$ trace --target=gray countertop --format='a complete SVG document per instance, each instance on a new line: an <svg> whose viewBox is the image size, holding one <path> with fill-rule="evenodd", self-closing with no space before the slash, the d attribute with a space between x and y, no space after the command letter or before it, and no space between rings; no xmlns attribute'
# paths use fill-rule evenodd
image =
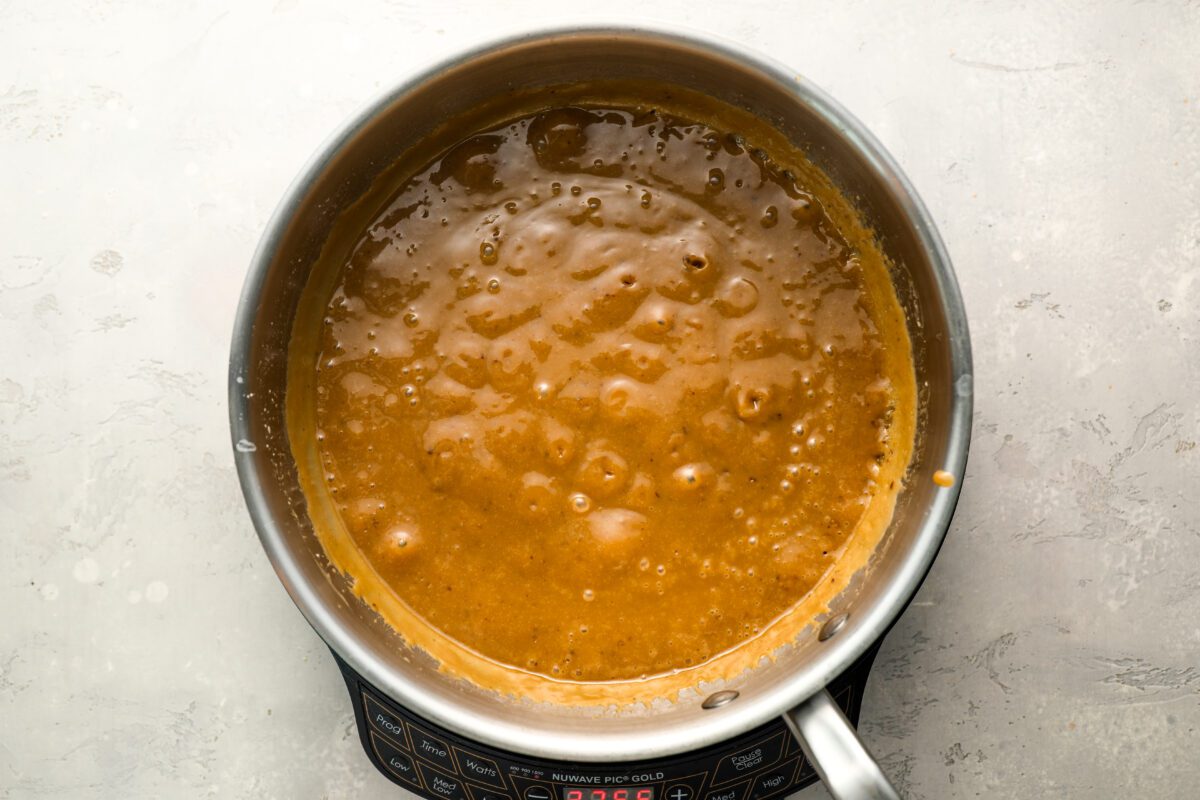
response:
<svg viewBox="0 0 1200 800"><path fill-rule="evenodd" d="M301 163L338 122L382 87L433 58L502 29L563 19L562 3L369 2L350 8L301 2L123 4L101 0L63 6L19 0L0 4L0 542L0 797L395 797L361 754L346 693L328 653L291 605L255 539L233 471L224 397L229 333L244 270L269 213ZM976 368L975 436L961 504L946 545L916 601L886 641L866 697L862 733L907 797L1194 797L1200 777L1200 132L1200 7L1193 3L959 4L742 2L734 5L610 0L600 11L629 22L649 8L660 19L722 34L777 57L834 94L880 136L923 194L954 257L972 325Z"/></svg>

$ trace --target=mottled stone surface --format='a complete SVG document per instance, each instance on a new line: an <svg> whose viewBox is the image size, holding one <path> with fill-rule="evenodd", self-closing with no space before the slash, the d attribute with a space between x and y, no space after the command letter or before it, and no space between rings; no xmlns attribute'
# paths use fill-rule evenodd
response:
<svg viewBox="0 0 1200 800"><path fill-rule="evenodd" d="M281 192L314 147L372 92L439 55L513 24L560 20L581 9L563 4L368 2L351 9L303 2L135 5L95 0L66 7L23 0L0 5L0 638L0 797L395 797L361 755L336 667L284 594L253 535L233 473L224 402L226 351L237 293L257 237ZM1200 320L1200 8L1194 3L957 4L744 2L734 5L613 0L601 10L620 19L657 18L725 34L779 58L832 92L883 139L923 194L954 256L970 316L977 364L974 446L960 510L947 543L920 596L886 642L865 704L864 735L909 798L1195 797L1200 768Z"/></svg>

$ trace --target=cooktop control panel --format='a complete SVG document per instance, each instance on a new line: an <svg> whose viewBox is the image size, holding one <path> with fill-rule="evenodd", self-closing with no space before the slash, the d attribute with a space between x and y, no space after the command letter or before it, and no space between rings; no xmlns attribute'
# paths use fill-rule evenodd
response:
<svg viewBox="0 0 1200 800"><path fill-rule="evenodd" d="M406 790L429 800L762 800L786 795L818 780L781 718L720 745L671 757L632 764L598 764L543 762L462 739L405 711L361 679L338 658L353 700L360 737L369 758L384 775ZM829 688L850 721L857 724L864 685L875 648Z"/></svg>

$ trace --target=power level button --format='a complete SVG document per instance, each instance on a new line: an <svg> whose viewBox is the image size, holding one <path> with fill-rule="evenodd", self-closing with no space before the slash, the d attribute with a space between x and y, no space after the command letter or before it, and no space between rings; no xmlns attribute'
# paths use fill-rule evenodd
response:
<svg viewBox="0 0 1200 800"><path fill-rule="evenodd" d="M531 785L524 791L524 800L551 800L552 795L549 789L543 786L535 785Z"/></svg>

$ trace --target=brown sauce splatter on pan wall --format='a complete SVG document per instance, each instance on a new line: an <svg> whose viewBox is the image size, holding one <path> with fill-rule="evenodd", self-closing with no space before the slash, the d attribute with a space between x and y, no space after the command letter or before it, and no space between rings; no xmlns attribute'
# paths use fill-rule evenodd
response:
<svg viewBox="0 0 1200 800"><path fill-rule="evenodd" d="M836 222L842 201L820 185L807 185L741 136L652 109L612 106L554 108L520 116L465 138L400 186L359 236L333 282L317 347L315 433L325 485L350 538L388 588L432 627L491 660L552 678L582 682L632 679L696 666L755 639L813 591L834 566L875 498L894 492L897 455L907 462L910 433L911 356L895 296L869 285L887 274L864 230Z"/></svg>

